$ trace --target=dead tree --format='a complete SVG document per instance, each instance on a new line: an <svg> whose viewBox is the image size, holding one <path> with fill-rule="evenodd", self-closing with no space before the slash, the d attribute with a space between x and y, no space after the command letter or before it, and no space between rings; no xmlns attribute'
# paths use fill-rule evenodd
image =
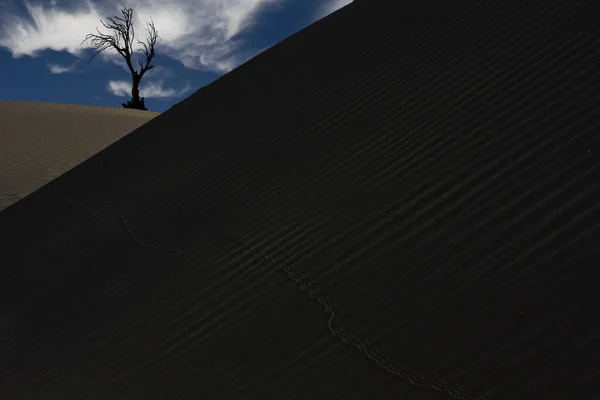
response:
<svg viewBox="0 0 600 400"><path fill-rule="evenodd" d="M131 100L126 103L122 103L124 108L147 110L144 103L144 98L139 96L139 87L142 77L146 72L154 67L151 63L155 55L155 51L154 47L158 38L158 34L153 22L147 23L147 30L148 36L145 43L137 39L139 46L138 51L142 52L145 56L145 61L139 60L140 69L139 73L132 65L133 45L135 34L133 24L133 10L124 6L121 11L122 17L116 16L107 18L109 23L100 20L104 27L113 31L113 35L102 34L96 27L98 34L88 34L82 43L89 41L91 45L96 51L90 60L90 63L95 56L105 50L112 48L125 59L132 76L132 81Z"/></svg>

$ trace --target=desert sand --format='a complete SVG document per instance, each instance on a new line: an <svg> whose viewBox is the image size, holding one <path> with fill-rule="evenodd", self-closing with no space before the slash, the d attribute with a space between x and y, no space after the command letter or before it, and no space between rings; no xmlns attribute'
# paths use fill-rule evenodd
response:
<svg viewBox="0 0 600 400"><path fill-rule="evenodd" d="M158 115L161 113L110 107L103 107L80 105L1 100L0 105L0 211L36 190Z"/></svg>
<svg viewBox="0 0 600 400"><path fill-rule="evenodd" d="M408 399L413 400L597 399L600 392L600 294L597 276L600 254L600 151L596 63L600 29L592 1L494 2L465 0L459 9L446 0L414 0L424 8L408 10L398 0L367 0L352 3L258 55L0 213L0 399L179 400L257 400Z"/></svg>

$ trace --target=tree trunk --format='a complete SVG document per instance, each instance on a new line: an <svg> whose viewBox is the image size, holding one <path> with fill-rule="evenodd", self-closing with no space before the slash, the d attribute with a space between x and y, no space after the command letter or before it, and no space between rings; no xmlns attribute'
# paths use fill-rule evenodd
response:
<svg viewBox="0 0 600 400"><path fill-rule="evenodd" d="M132 88L131 92L132 96L132 99L126 103L122 103L122 107L126 108L142 110L146 110L144 98L140 99L139 92L139 86L142 76L136 72L132 74Z"/></svg>
<svg viewBox="0 0 600 400"><path fill-rule="evenodd" d="M137 73L133 75L132 84L132 92L131 90L132 96L132 103L134 104L138 104L140 103L139 92L139 86L141 79L141 77Z"/></svg>

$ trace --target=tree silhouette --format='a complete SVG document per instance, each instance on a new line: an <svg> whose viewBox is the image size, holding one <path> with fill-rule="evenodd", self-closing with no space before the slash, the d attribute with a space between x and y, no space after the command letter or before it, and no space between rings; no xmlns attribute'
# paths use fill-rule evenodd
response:
<svg viewBox="0 0 600 400"><path fill-rule="evenodd" d="M116 16L107 18L109 22L100 21L104 27L113 31L113 35L102 34L96 27L98 34L87 34L82 43L89 41L91 45L96 51L89 61L90 63L95 56L105 50L112 48L125 59L132 76L132 81L131 100L126 103L122 103L123 107L132 109L147 110L144 103L144 98L139 98L139 87L142 77L146 72L154 67L151 63L155 55L155 51L154 47L158 38L158 34L153 22L147 23L147 30L148 36L145 43L137 39L139 46L138 51L142 52L145 56L145 61L139 60L140 69L139 73L132 65L133 43L135 35L132 18L133 18L133 10L124 6L121 11L122 17Z"/></svg>

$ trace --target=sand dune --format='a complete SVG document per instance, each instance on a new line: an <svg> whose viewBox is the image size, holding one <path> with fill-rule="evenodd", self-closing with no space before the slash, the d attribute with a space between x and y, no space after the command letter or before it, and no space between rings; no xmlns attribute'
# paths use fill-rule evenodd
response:
<svg viewBox="0 0 600 400"><path fill-rule="evenodd" d="M108 107L15 101L0 101L0 211L32 192L158 115L159 113Z"/></svg>
<svg viewBox="0 0 600 400"><path fill-rule="evenodd" d="M288 399L461 399L596 399L600 393L600 299L597 276L600 253L600 163L597 73L599 27L591 1L492 2L463 0L464 6L436 12L436 1L422 0L428 6L405 12L397 0L368 0L355 2L274 46L0 213L0 399Z"/></svg>

